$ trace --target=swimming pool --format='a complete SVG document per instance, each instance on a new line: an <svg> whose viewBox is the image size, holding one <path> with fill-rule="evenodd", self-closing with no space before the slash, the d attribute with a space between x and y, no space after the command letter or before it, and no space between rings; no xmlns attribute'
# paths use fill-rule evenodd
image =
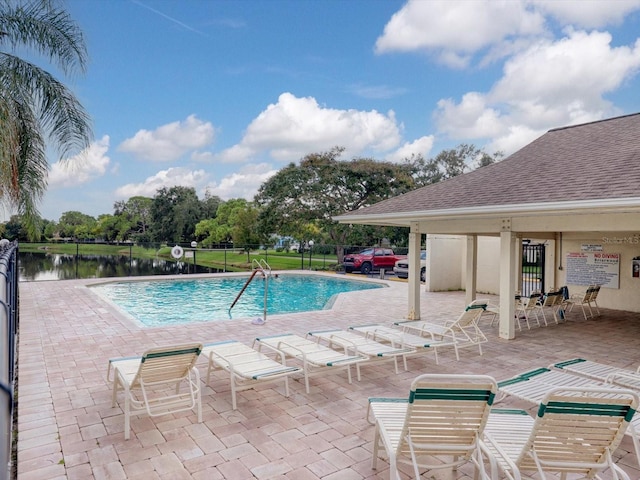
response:
<svg viewBox="0 0 640 480"><path fill-rule="evenodd" d="M89 287L129 317L143 326L152 327L198 322L219 321L247 317L262 318L264 309L265 281L258 274L249 284L233 308L229 309L249 277L245 276L227 276L193 279L126 281L94 285ZM322 275L280 274L269 278L267 292L267 315L321 310L330 307L337 294L347 292L384 287L381 284Z"/></svg>

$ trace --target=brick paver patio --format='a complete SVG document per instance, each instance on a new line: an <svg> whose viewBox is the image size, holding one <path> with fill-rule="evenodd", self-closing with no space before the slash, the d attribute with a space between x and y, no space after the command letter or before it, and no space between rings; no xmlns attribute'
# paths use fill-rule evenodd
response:
<svg viewBox="0 0 640 480"><path fill-rule="evenodd" d="M268 317L266 325L252 325L250 319L155 328L140 328L85 287L96 280L20 283L19 401L18 418L18 480L85 479L255 479L334 480L389 479L387 463L379 460L377 471L371 469L373 427L364 419L368 396L406 396L412 378L424 372L490 374L500 381L525 370L578 356L622 367L636 368L640 363L640 314L603 309L601 317L586 322L577 308L563 324L523 331L512 342L497 338L497 328L484 321L483 328L490 340L480 357L476 349L463 349L457 362L452 349L441 349L437 366L432 353L409 358L409 372L394 373L392 361L362 367L362 380L348 384L345 371L311 378L311 393L306 395L302 378L290 383L291 395L287 399L280 384L270 384L238 393L238 410L232 410L228 377L219 370L203 390L203 422L199 424L193 411L151 419L144 416L133 417L131 439L125 442L122 410L111 406L111 389L106 380L108 358L138 354L153 346L192 341L208 342L235 339L250 344L256 336L287 332L303 335L310 330L401 319L407 310L407 284L388 280L389 288L342 294L331 310ZM464 305L464 292L421 293L422 318L450 318L458 315ZM627 436L616 454L617 463L635 480L640 473L631 442ZM466 467L456 471L427 472L423 479L471 479L472 469ZM508 404L531 408L509 399ZM201 362L203 378L207 362Z"/></svg>

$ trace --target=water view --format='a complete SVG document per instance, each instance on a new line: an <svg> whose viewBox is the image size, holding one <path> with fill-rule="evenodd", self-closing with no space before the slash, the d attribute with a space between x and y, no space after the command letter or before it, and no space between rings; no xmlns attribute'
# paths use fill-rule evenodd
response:
<svg viewBox="0 0 640 480"><path fill-rule="evenodd" d="M19 281L69 280L68 279L117 277L201 273L220 273L218 269L205 267L201 267L183 262L174 262L156 258L131 258L125 255L118 256L112 255L85 255L53 254L45 252L19 252Z"/></svg>

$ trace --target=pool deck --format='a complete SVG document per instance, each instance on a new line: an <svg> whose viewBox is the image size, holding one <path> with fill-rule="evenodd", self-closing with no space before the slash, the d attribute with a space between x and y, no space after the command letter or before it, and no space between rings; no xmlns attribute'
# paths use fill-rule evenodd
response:
<svg viewBox="0 0 640 480"><path fill-rule="evenodd" d="M526 370L577 357L634 369L640 364L640 314L603 309L600 317L586 321L577 306L564 323L518 332L516 340L501 340L487 319L481 325L489 340L480 356L477 349L461 349L459 362L451 349L440 349L438 366L432 353L408 358L409 371L394 374L393 363L385 362L362 366L362 380L349 384L344 370L310 378L311 393L306 395L301 377L290 383L291 396L285 398L278 382L238 393L238 410L232 410L228 375L218 371L203 389L203 422L199 424L193 411L153 418L142 415L132 418L131 440L124 441L122 409L111 407L111 386L106 379L108 358L140 354L149 347L194 341L209 342L235 339L251 345L254 337L288 332L305 335L308 331L401 320L407 311L407 283L387 280L388 288L341 294L331 310L270 316L265 325L254 325L247 319L156 328L141 328L85 287L96 279L20 283L19 392L18 421L18 480L87 479L255 479L332 480L389 479L387 461L378 460L378 470L371 470L373 428L365 417L368 396L406 396L412 380L421 373L489 374L501 381ZM455 318L465 306L464 292L420 293L423 319ZM628 435L615 453L616 462L634 479L640 479L640 470ZM437 480L474 478L469 464L456 471L432 471L422 477ZM508 398L500 404L533 409L528 405ZM206 361L199 362L203 380L206 375Z"/></svg>

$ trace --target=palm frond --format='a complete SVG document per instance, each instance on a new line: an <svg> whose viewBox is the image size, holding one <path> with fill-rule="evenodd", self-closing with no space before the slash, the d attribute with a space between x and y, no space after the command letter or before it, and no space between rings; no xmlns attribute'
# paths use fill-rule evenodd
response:
<svg viewBox="0 0 640 480"><path fill-rule="evenodd" d="M88 62L88 55L82 32L66 11L57 8L56 3L46 0L19 1L11 0L3 0L0 4L0 33L0 45L8 45L14 49L19 46L28 48L46 57L67 75L77 72L84 73Z"/></svg>

